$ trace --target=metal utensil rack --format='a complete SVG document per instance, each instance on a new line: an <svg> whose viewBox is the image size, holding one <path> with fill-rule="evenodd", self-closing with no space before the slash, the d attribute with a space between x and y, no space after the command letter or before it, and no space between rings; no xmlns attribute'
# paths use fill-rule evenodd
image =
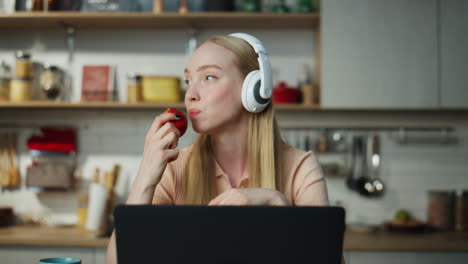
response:
<svg viewBox="0 0 468 264"><path fill-rule="evenodd" d="M282 131L295 130L303 130L320 132L321 131L338 131L356 134L366 134L378 132L387 132L392 140L400 144L456 144L458 140L455 127L445 126L374 126L370 127L364 126L309 126L287 126L281 128Z"/></svg>

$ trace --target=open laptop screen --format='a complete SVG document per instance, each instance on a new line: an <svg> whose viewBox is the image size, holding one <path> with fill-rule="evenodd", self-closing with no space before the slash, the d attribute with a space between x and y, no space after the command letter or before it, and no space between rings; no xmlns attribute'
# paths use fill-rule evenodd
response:
<svg viewBox="0 0 468 264"><path fill-rule="evenodd" d="M289 207L229 206L223 207L199 206L120 205L114 210L116 229L118 264L151 263L164 264L171 263L315 263L340 264L342 256L345 212L341 207Z"/></svg>

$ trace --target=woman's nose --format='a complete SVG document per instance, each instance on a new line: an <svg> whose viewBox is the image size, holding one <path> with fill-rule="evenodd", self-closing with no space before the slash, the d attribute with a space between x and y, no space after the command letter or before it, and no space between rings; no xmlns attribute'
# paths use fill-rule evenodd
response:
<svg viewBox="0 0 468 264"><path fill-rule="evenodd" d="M187 89L185 96L185 101L190 102L194 102L199 100L200 99L198 93L194 90L196 89L191 88L189 89Z"/></svg>

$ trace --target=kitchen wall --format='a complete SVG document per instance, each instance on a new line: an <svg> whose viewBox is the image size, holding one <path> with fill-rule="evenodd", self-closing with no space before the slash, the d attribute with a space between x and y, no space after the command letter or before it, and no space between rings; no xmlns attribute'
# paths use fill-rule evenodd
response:
<svg viewBox="0 0 468 264"><path fill-rule="evenodd" d="M418 218L426 220L427 189L468 189L468 120L462 114L421 112L417 113L370 111L336 111L332 112L297 112L279 113L280 127L340 126L344 127L359 126L389 126L397 128L403 125L440 126L453 126L456 130L459 143L450 145L425 144L417 145L401 145L390 139L390 132L379 130L382 140L382 178L386 183L387 191L384 197L372 200L361 197L345 188L343 178L327 178L331 204L341 204L348 210L347 222L378 223L390 219L398 208L407 208ZM184 31L146 30L82 30L77 32L77 48L74 64L67 65L63 32L55 30L26 31L18 30L0 30L0 58L12 63L15 50L32 48L34 60L52 63L70 69L73 74L73 100L79 97L81 65L99 63L117 65L117 79L120 101L126 97L125 86L125 72L132 71L148 74L175 75L181 76L185 61L185 44L187 38ZM30 161L24 141L42 125L69 125L79 128L79 153L78 158L82 176L89 179L95 167L110 171L114 163L122 164L122 176L117 185L118 193L123 201L131 181L137 172L145 134L158 111L100 111L88 110L84 111L70 110L63 111L43 110L31 112L27 110L0 110L0 127L15 126L20 133L20 162L22 176ZM276 81L285 80L292 85L296 83L305 63L313 67L313 36L311 31L294 30L282 31L258 30L249 32L261 38L269 50L276 74ZM66 199L43 198L46 205L63 215L69 215L75 212L76 201L73 196ZM181 140L180 147L188 146L197 135L190 129ZM236 30L204 31L201 38L217 33L225 34ZM330 158L320 155L319 160Z"/></svg>

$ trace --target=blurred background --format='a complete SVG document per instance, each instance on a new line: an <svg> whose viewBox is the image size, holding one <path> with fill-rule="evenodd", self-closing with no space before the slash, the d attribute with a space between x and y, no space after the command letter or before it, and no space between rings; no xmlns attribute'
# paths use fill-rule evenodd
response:
<svg viewBox="0 0 468 264"><path fill-rule="evenodd" d="M170 107L184 109L183 71L187 59L198 43L213 35L245 32L257 36L267 48L274 72L274 102L283 139L295 147L315 153L324 171L331 205L344 207L346 211L345 259L347 263L412 263L468 263L468 2L463 0L273 0L201 1L47 0L0 0L0 184L0 257L12 263L33 263L43 256L71 255L81 258L84 263L103 263L109 234L112 229L112 207L125 202L129 188L138 170L145 135L155 117ZM179 148L189 146L198 135L190 127L179 143Z"/></svg>

